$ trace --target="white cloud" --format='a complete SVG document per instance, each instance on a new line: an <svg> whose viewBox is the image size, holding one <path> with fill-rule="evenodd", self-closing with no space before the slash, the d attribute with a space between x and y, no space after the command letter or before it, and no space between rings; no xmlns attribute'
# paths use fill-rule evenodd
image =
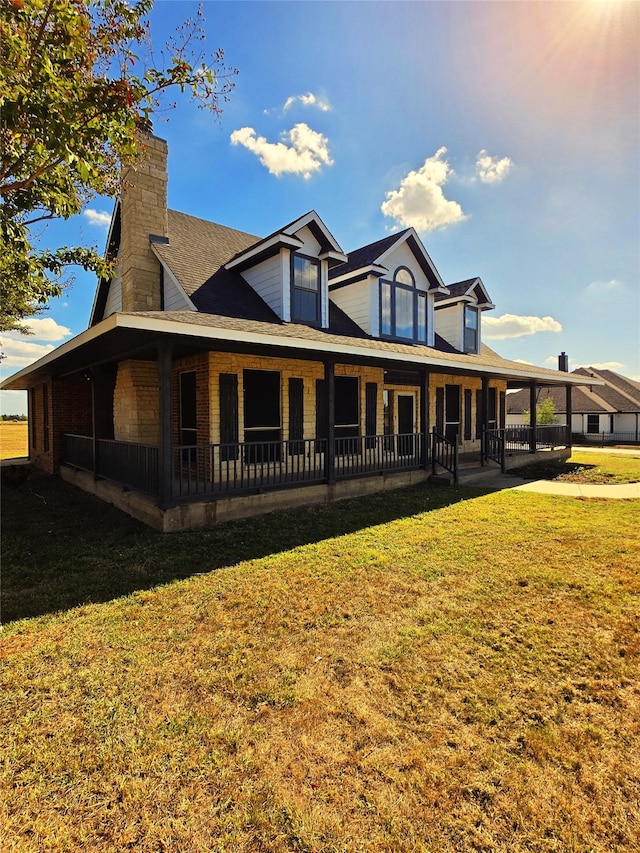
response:
<svg viewBox="0 0 640 853"><path fill-rule="evenodd" d="M314 106L324 112L329 111L331 108L327 101L318 97L309 91L309 93L288 97L282 109L286 112L297 102L301 103L304 106Z"/></svg>
<svg viewBox="0 0 640 853"><path fill-rule="evenodd" d="M100 211L89 209L83 210L83 216L88 220L90 224L99 227L109 227L111 220L111 214L104 211Z"/></svg>
<svg viewBox="0 0 640 853"><path fill-rule="evenodd" d="M290 140L291 146L284 142L270 143L265 137L256 135L256 131L249 126L233 131L230 138L233 145L240 144L255 154L270 173L279 176L283 174L295 174L307 179L324 165L333 165L328 148L328 139L320 133L313 130L304 123L298 123L290 131L283 133L283 138Z"/></svg>
<svg viewBox="0 0 640 853"><path fill-rule="evenodd" d="M380 207L383 214L394 219L404 227L412 226L419 231L426 232L445 227L466 218L460 205L456 202L445 198L442 187L454 173L447 161L442 159L447 149L442 146L432 157L426 159L422 167L415 171L411 171L402 179L398 190L391 190L386 193L386 199Z"/></svg>
<svg viewBox="0 0 640 853"><path fill-rule="evenodd" d="M70 336L72 333L70 329L57 323L53 318L48 317L40 319L35 318L25 321L25 325L31 334L30 338L39 341L60 341ZM25 340L24 334L16 331L3 332L3 339Z"/></svg>
<svg viewBox="0 0 640 853"><path fill-rule="evenodd" d="M28 336L16 331L3 332L0 341L0 349L4 356L1 363L2 368L8 367L21 368L29 365L55 348L52 342L60 342L72 335L71 330L65 326L60 325L52 318L39 319L35 318L28 320L25 324L33 334Z"/></svg>
<svg viewBox="0 0 640 853"><path fill-rule="evenodd" d="M20 368L28 366L55 348L53 344L41 344L35 343L27 338L20 340L8 337L8 334L4 334L0 343L0 349L3 355L2 364L3 368L7 367Z"/></svg>
<svg viewBox="0 0 640 853"><path fill-rule="evenodd" d="M585 290L588 292L599 292L597 293L609 292L622 289L625 286L618 280L612 279L606 282L604 281L595 281L590 283Z"/></svg>
<svg viewBox="0 0 640 853"><path fill-rule="evenodd" d="M483 338L496 340L522 337L540 332L558 332L563 330L560 323L551 317L521 316L510 314L505 314L497 318L483 316L482 321L482 332Z"/></svg>
<svg viewBox="0 0 640 853"><path fill-rule="evenodd" d="M476 160L476 167L477 175L483 183L498 183L505 179L513 166L513 161L507 156L500 158L490 156L484 148L478 154Z"/></svg>

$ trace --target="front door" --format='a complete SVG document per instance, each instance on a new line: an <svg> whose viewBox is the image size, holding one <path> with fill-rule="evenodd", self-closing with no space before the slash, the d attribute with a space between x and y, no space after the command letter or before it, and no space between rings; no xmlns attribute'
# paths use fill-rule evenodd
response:
<svg viewBox="0 0 640 853"><path fill-rule="evenodd" d="M402 456L414 455L414 415L415 399L413 395L401 394L397 394L398 431L399 435L398 442L398 453Z"/></svg>

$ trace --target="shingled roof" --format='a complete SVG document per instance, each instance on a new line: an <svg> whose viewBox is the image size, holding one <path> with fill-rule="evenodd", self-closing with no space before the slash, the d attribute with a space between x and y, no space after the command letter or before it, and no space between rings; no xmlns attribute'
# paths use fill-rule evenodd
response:
<svg viewBox="0 0 640 853"><path fill-rule="evenodd" d="M593 377L597 382L604 381L604 385L599 384L591 386L572 387L572 409L575 414L588 413L594 414L611 413L631 413L640 411L640 386L632 381L613 373L613 381L607 376L611 371L596 370L592 368L579 368L572 372L577 376ZM529 409L530 403L529 389L524 389L507 396L507 411L511 414L519 414ZM556 412L566 412L566 396L563 388L538 388L537 402L541 404L548 396L552 398ZM616 385L629 388L633 393L626 394Z"/></svg>
<svg viewBox="0 0 640 853"><path fill-rule="evenodd" d="M406 229L355 250L347 254L348 262L337 265L329 271L329 280L338 276L341 276L353 270L357 270L375 263L376 259L379 257L399 240L399 239L411 229Z"/></svg>

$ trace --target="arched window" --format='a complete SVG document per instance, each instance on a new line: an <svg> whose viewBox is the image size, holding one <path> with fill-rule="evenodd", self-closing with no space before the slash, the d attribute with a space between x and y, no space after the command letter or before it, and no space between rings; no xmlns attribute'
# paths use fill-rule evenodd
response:
<svg viewBox="0 0 640 853"><path fill-rule="evenodd" d="M410 269L405 266L398 266L393 275L393 281L380 279L380 328L381 336L400 340L427 343L427 299L426 292L416 289L414 276Z"/></svg>
<svg viewBox="0 0 640 853"><path fill-rule="evenodd" d="M398 283L408 285L415 288L415 282L414 277L410 270L405 266L401 266L396 269L394 275L393 280Z"/></svg>

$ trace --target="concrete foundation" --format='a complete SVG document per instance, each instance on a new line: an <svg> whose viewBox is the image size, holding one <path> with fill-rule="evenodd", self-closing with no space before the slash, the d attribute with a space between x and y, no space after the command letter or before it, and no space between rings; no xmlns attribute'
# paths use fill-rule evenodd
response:
<svg viewBox="0 0 640 853"><path fill-rule="evenodd" d="M94 495L160 532L170 533L196 529L210 528L222 522L246 518L277 510L326 503L342 499L367 495L417 484L428 479L430 472L422 470L387 474L342 481L334 484L316 484L262 493L188 502L163 510L155 502L153 498L109 481L100 479L96 480L91 473L63 465L59 471L62 479Z"/></svg>

